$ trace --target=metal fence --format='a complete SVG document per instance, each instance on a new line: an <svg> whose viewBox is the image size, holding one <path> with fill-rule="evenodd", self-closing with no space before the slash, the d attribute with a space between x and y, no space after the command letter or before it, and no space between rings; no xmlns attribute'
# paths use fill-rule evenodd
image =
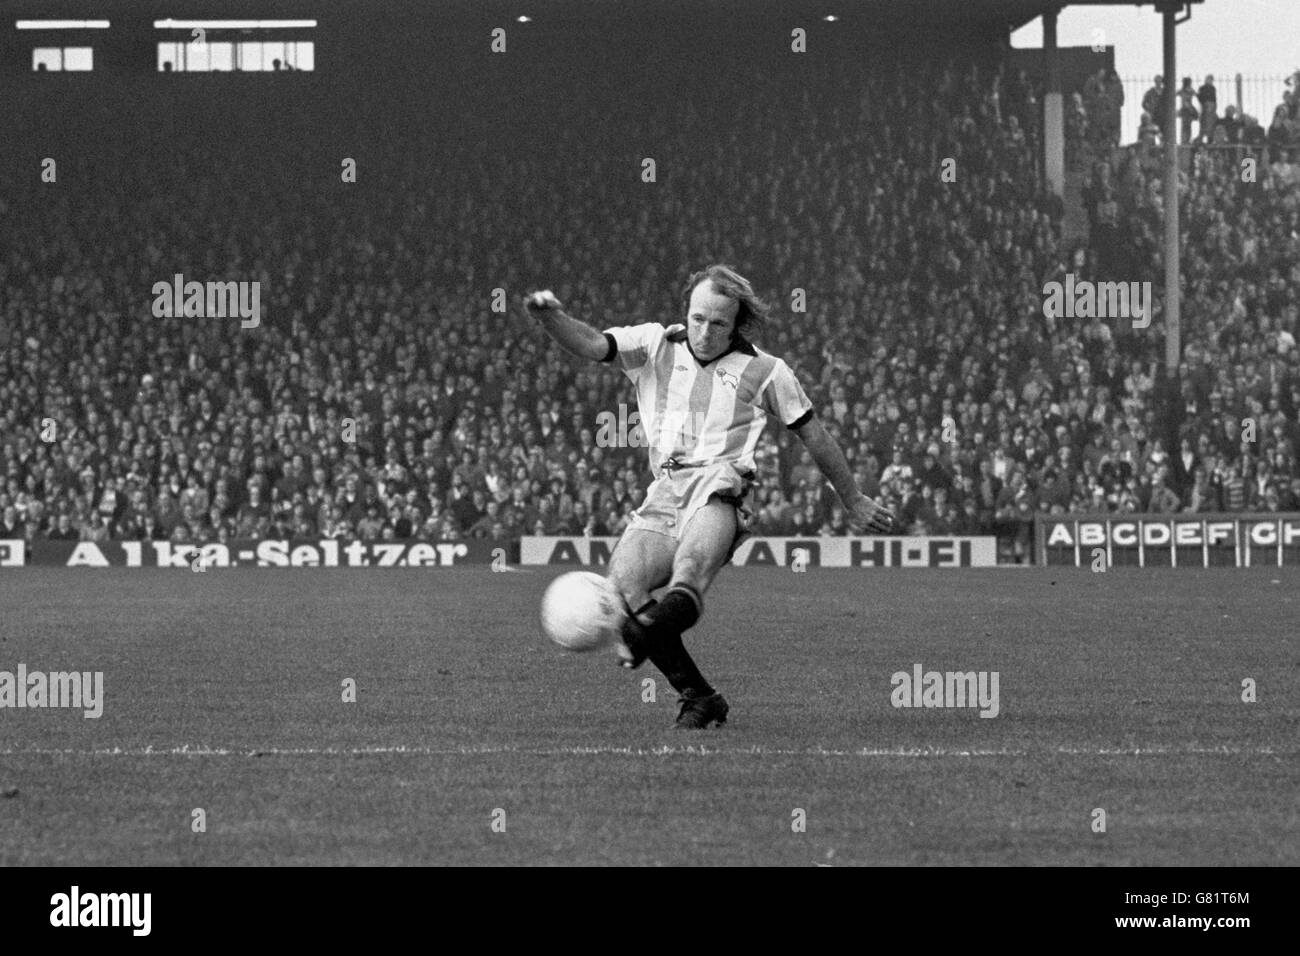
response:
<svg viewBox="0 0 1300 956"><path fill-rule="evenodd" d="M1229 105L1236 106L1239 113L1243 112L1256 118L1265 130L1269 128L1275 108L1279 106L1294 79L1286 76L1255 76L1238 73L1231 76L1214 76L1214 84L1217 90L1217 112L1221 118ZM1141 101L1146 92L1154 86L1155 74L1141 76L1122 77L1125 100L1122 112L1121 143L1128 144L1136 142L1142 113ZM1184 72L1175 85L1175 94L1183 76L1191 76L1193 88L1199 90L1207 74L1203 73ZM1200 133L1199 121L1193 121L1193 136ZM1157 124L1162 125L1164 119L1156 117ZM1200 110L1199 100L1195 107Z"/></svg>

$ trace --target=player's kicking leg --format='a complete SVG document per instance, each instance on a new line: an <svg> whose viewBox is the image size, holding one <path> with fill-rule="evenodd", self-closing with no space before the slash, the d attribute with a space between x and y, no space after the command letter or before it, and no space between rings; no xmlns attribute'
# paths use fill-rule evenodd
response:
<svg viewBox="0 0 1300 956"><path fill-rule="evenodd" d="M678 542L670 535L633 526L625 531L611 557L607 577L622 597L630 624L624 627L624 644L619 650L623 665L632 668L639 666L647 658L639 641L641 630L637 629L637 615L646 613L657 604L650 597L651 592L670 582Z"/></svg>
<svg viewBox="0 0 1300 956"><path fill-rule="evenodd" d="M682 634L698 621L703 611L703 595L726 560L738 534L735 505L713 498L694 513L677 543L668 569L663 566L663 544L646 545L653 559L640 566L639 573L615 567L615 559L611 559L611 578L631 599L639 601L655 587L668 583L668 588L658 602L634 606L639 613L630 616L623 637L632 657L627 666L635 666L647 658L658 667L681 696L681 709L676 725L683 729L698 729L725 722L729 708L725 700L705 679L682 643ZM647 584L643 593L628 588L632 580ZM628 548L627 564L631 564L637 549ZM671 539L659 534L660 539L671 543Z"/></svg>

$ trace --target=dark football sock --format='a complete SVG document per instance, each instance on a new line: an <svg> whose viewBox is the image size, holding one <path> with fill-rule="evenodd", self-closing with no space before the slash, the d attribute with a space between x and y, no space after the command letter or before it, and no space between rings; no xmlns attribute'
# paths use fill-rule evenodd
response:
<svg viewBox="0 0 1300 956"><path fill-rule="evenodd" d="M685 648L680 633L660 635L649 655L649 659L661 672L678 693L694 696L706 696L714 693L714 689L703 676Z"/></svg>
<svg viewBox="0 0 1300 956"><path fill-rule="evenodd" d="M653 634L677 634L678 638L698 621L702 612L702 599L696 590L688 585L679 583L671 585L654 608L650 609L642 618L648 625Z"/></svg>
<svg viewBox="0 0 1300 956"><path fill-rule="evenodd" d="M699 620L702 610L702 601L698 592L689 585L678 583L670 586L654 608L644 615L651 634L647 657L664 675L679 693L689 692L695 695L708 695L714 692L685 648L682 639L682 634Z"/></svg>

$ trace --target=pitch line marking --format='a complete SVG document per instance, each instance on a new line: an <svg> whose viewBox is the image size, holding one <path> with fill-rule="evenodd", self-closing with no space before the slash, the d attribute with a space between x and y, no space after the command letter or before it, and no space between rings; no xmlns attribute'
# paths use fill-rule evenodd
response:
<svg viewBox="0 0 1300 956"><path fill-rule="evenodd" d="M1300 756L1300 749L1228 746L1208 747L1189 745L1119 748L1085 747L964 749L936 747L831 749L818 747L795 749L756 746L731 748L702 745L673 745L642 747L590 746L539 748L482 745L447 747L388 745L351 747L261 748L241 748L182 745L166 747L104 748L12 748L0 750L0 756L110 756L259 757L374 756L399 755L435 757L512 755L527 756L732 756L877 758L960 757L965 758L1059 756L1278 756Z"/></svg>

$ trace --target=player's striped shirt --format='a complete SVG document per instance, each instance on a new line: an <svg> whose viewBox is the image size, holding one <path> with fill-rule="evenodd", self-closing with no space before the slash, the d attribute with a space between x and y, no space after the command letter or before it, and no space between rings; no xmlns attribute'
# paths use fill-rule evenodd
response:
<svg viewBox="0 0 1300 956"><path fill-rule="evenodd" d="M755 471L754 452L769 414L791 429L800 427L813 417L812 404L787 364L737 336L731 349L706 364L698 361L689 348L686 326L648 323L605 330L612 351L605 361L615 361L636 386L641 423L648 443L650 467L656 474L670 458L683 467L729 462L743 474Z"/></svg>

